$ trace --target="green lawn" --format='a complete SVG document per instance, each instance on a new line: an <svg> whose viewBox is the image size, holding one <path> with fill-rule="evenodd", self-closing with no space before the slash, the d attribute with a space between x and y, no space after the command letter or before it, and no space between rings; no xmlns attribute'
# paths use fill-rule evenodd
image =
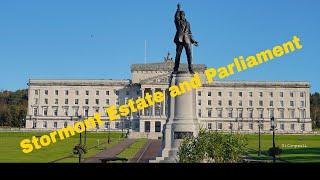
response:
<svg viewBox="0 0 320 180"><path fill-rule="evenodd" d="M0 132L0 162L13 162L26 163L37 162L35 163L44 162L50 162L65 157L71 156L71 157L59 160L58 163L73 162L78 162L77 156L72 156L72 150L74 146L79 143L79 135L64 140L38 150L34 150L31 154L24 154L21 150L20 145L20 141L26 138L30 138L33 136L37 136L49 133L47 132L36 133L34 132L19 132L15 133L11 132L10 133ZM280 155L280 162L320 162L320 135L276 135L276 145L283 149L283 154ZM106 144L108 133L100 133L90 132L87 137L87 146L89 150L87 154L85 154L84 158L93 156L99 152L116 144L121 140L121 133L111 133L111 144ZM258 144L258 135L246 135L248 140L249 156L255 159L272 159L266 155L267 150L272 146L272 135L261 135L261 148L263 154L259 157L257 156ZM138 139L135 143L118 155L118 157L123 157L131 160L135 155L143 146L147 140L145 139ZM282 145L289 145L305 145L306 147L301 148L285 147Z"/></svg>
<svg viewBox="0 0 320 180"><path fill-rule="evenodd" d="M61 141L59 139L56 144L52 144L46 147L43 147L39 150L35 150L28 154L23 153L20 147L20 141L27 138L31 138L33 136L37 136L46 134L49 132L9 132L11 133L4 132L0 132L0 162L5 163L3 162L15 163L13 162L25 163L29 163L33 162L38 163L44 162L45 163L54 161L58 159L72 155L72 151L74 146L79 143L79 134ZM88 152L84 157L89 157L94 155L105 148L110 147L118 143L121 139L121 133L111 133L111 144L106 144L108 133L102 133L88 132L87 137L87 146L90 150ZM57 162L77 162L77 159L74 155L73 157L61 160ZM95 148L99 142L100 146Z"/></svg>
<svg viewBox="0 0 320 180"><path fill-rule="evenodd" d="M276 146L280 147L284 152L278 157L284 162L298 162L296 163L305 162L316 162L320 163L320 135L276 135L275 137ZM263 154L259 157L257 156L258 144L258 135L246 135L247 139L248 139L249 155L255 159L272 159L267 156L267 151L272 145L272 134L266 135L261 135L261 148ZM292 147L288 147L288 146L297 145L304 145L307 147L298 147L296 148Z"/></svg>
<svg viewBox="0 0 320 180"><path fill-rule="evenodd" d="M127 158L129 160L133 158L134 158L134 157L145 144L147 141L147 139L136 139L138 140L134 143L128 148L119 154L118 157L125 158Z"/></svg>

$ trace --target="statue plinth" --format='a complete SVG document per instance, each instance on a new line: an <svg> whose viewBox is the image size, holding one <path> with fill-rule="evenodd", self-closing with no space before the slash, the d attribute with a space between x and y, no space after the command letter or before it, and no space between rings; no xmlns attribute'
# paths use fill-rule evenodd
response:
<svg viewBox="0 0 320 180"><path fill-rule="evenodd" d="M174 97L170 97L169 108L169 114L166 125L165 124L163 135L162 153L162 157L157 157L157 159L149 162L160 162L169 163L178 162L177 152L182 141L185 136L197 136L199 131L199 123L196 114L196 109L193 107L196 107L196 90L192 88L192 90L183 94L179 96ZM173 73L170 78L170 86L178 85L185 81L191 82L189 81L193 78L193 74L186 72L178 71L180 72Z"/></svg>

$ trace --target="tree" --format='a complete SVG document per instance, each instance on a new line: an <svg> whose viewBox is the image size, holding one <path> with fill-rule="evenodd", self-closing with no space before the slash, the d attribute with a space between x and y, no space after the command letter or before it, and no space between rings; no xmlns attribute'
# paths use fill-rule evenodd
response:
<svg viewBox="0 0 320 180"><path fill-rule="evenodd" d="M241 162L243 155L245 155L247 151L247 140L244 135L238 134L226 134L205 130L200 130L198 137L188 137L184 139L179 149L178 154L179 162L184 163L200 163L204 162L215 163L232 163Z"/></svg>

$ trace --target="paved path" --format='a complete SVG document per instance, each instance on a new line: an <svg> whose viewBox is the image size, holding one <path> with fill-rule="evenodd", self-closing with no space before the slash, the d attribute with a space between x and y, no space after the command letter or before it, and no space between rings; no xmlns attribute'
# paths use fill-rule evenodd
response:
<svg viewBox="0 0 320 180"><path fill-rule="evenodd" d="M160 140L148 140L147 142L141 150L136 154L134 158L130 160L130 162L137 163L149 163L149 160L155 160L156 158L157 157L161 155L161 147L162 141Z"/></svg>
<svg viewBox="0 0 320 180"><path fill-rule="evenodd" d="M124 139L124 140L117 144L113 146L112 147L105 150L92 157L88 158L87 158L82 162L85 163L101 163L100 159L114 157L119 154L126 149L136 141L137 140L131 139Z"/></svg>

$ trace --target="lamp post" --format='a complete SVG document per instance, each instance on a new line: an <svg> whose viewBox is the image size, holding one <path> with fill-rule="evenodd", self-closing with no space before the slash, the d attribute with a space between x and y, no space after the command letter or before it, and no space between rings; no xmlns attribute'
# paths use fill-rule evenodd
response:
<svg viewBox="0 0 320 180"><path fill-rule="evenodd" d="M109 120L108 133L108 144L110 144L110 132L111 122L109 118Z"/></svg>
<svg viewBox="0 0 320 180"><path fill-rule="evenodd" d="M258 130L259 134L259 143L258 152L258 156L262 155L261 154L261 121L259 118L259 122L258 126L259 132Z"/></svg>
<svg viewBox="0 0 320 180"><path fill-rule="evenodd" d="M277 162L276 161L276 157L275 153L276 155L275 150L275 121L274 117L271 117L271 128L273 132L273 155L272 153L273 157L273 163Z"/></svg>
<svg viewBox="0 0 320 180"><path fill-rule="evenodd" d="M84 126L85 128L85 132L84 141L84 145L86 145L87 135L87 130L86 126ZM88 119L88 113L86 116L86 119Z"/></svg>

